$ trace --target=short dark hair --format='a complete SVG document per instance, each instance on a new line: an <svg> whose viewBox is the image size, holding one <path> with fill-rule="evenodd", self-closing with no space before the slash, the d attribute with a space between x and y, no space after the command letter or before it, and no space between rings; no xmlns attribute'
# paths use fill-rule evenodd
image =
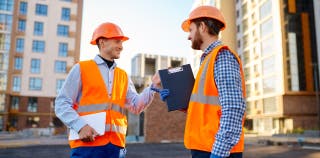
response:
<svg viewBox="0 0 320 158"><path fill-rule="evenodd" d="M100 37L96 39L96 43L100 51L100 47L99 40L102 39L108 39L104 37Z"/></svg>
<svg viewBox="0 0 320 158"><path fill-rule="evenodd" d="M191 22L194 22L198 28L200 26L201 22L205 22L204 23L207 27L208 28L208 32L209 34L217 36L219 33L222 27L223 29L224 25L222 22L221 22L215 19L203 17L204 18L199 18L191 20Z"/></svg>

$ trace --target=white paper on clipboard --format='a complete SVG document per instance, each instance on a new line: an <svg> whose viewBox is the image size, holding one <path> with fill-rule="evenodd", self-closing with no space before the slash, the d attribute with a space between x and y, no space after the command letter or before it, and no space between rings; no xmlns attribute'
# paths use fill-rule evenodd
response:
<svg viewBox="0 0 320 158"><path fill-rule="evenodd" d="M92 114L81 116L81 118L83 118L89 126L93 128L99 135L104 135L105 131L105 130L106 112L101 112L93 114ZM69 138L69 140L75 140L79 139L79 134L74 129L70 129Z"/></svg>

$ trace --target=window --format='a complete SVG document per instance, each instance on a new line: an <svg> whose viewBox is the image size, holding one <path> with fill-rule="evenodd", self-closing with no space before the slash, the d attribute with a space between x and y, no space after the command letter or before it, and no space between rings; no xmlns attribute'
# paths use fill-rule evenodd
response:
<svg viewBox="0 0 320 158"><path fill-rule="evenodd" d="M36 4L36 9L35 13L36 15L47 16L47 7L48 9L47 5L41 4Z"/></svg>
<svg viewBox="0 0 320 158"><path fill-rule="evenodd" d="M28 117L27 120L26 125L29 127L35 128L39 127L40 117Z"/></svg>
<svg viewBox="0 0 320 158"><path fill-rule="evenodd" d="M59 54L57 54L61 57L67 57L68 51L68 44L66 43L59 43Z"/></svg>
<svg viewBox="0 0 320 158"><path fill-rule="evenodd" d="M9 51L10 47L10 34L8 34L0 33L0 50Z"/></svg>
<svg viewBox="0 0 320 158"><path fill-rule="evenodd" d="M70 21L70 8L62 8L61 15L61 20L66 21Z"/></svg>
<svg viewBox="0 0 320 158"><path fill-rule="evenodd" d="M13 110L18 111L19 109L19 99L20 101L19 97L15 96L11 97L11 110Z"/></svg>
<svg viewBox="0 0 320 158"><path fill-rule="evenodd" d="M60 36L67 36L65 37L69 36L69 26L65 25L58 25L57 30L57 35Z"/></svg>
<svg viewBox="0 0 320 158"><path fill-rule="evenodd" d="M271 0L267 0L266 2L261 5L260 10L260 18L261 20L264 19L264 18L272 13L272 4Z"/></svg>
<svg viewBox="0 0 320 158"><path fill-rule="evenodd" d="M42 79L41 78L31 77L29 81L29 90L41 90L42 88Z"/></svg>
<svg viewBox="0 0 320 158"><path fill-rule="evenodd" d="M263 69L263 76L267 76L274 73L276 71L275 67L275 63L276 59L275 61L275 56L271 56L273 57L266 58L262 61Z"/></svg>
<svg viewBox="0 0 320 158"><path fill-rule="evenodd" d="M41 62L40 59L31 59L31 68L30 69L31 73L40 73Z"/></svg>
<svg viewBox="0 0 320 158"><path fill-rule="evenodd" d="M35 52L43 53L45 50L45 42L43 41L34 40L32 44L32 51Z"/></svg>
<svg viewBox="0 0 320 158"><path fill-rule="evenodd" d="M262 38L268 35L273 32L273 18L269 18L267 21L261 24L261 36Z"/></svg>
<svg viewBox="0 0 320 158"><path fill-rule="evenodd" d="M245 67L244 70L245 76L245 80L249 80L250 78L251 73L250 72L250 67Z"/></svg>
<svg viewBox="0 0 320 158"><path fill-rule="evenodd" d="M22 38L18 38L16 41L16 52L21 53L24 51L24 39Z"/></svg>
<svg viewBox="0 0 320 158"><path fill-rule="evenodd" d="M247 34L243 36L243 47L246 48L251 44L249 41L249 35Z"/></svg>
<svg viewBox="0 0 320 158"><path fill-rule="evenodd" d="M8 69L9 59L8 61L9 57L9 54L5 53L5 54L0 53L0 70L8 70ZM1 73L5 72L7 71L3 71Z"/></svg>
<svg viewBox="0 0 320 158"><path fill-rule="evenodd" d="M5 91L7 90L7 73L2 72L1 74L0 72L0 90Z"/></svg>
<svg viewBox="0 0 320 158"><path fill-rule="evenodd" d="M243 52L243 60L245 64L248 64L250 61L250 52L247 50Z"/></svg>
<svg viewBox="0 0 320 158"><path fill-rule="evenodd" d="M10 127L17 128L18 124L18 117L16 116L10 116L9 120L10 124Z"/></svg>
<svg viewBox="0 0 320 158"><path fill-rule="evenodd" d="M14 76L13 78L12 91L16 92L20 92L21 82L21 78L17 76Z"/></svg>
<svg viewBox="0 0 320 158"><path fill-rule="evenodd" d="M27 111L30 112L37 112L37 98L35 97L30 97L28 100L28 104Z"/></svg>
<svg viewBox="0 0 320 158"><path fill-rule="evenodd" d="M12 15L2 14L0 12L0 30L9 31L11 31L12 23Z"/></svg>
<svg viewBox="0 0 320 158"><path fill-rule="evenodd" d="M248 31L248 19L246 19L242 21L242 31L243 33L247 31Z"/></svg>
<svg viewBox="0 0 320 158"><path fill-rule="evenodd" d="M23 62L22 57L15 57L14 68L16 70L21 70L22 68Z"/></svg>
<svg viewBox="0 0 320 158"><path fill-rule="evenodd" d="M41 36L43 35L43 22L34 22L34 35Z"/></svg>
<svg viewBox="0 0 320 158"><path fill-rule="evenodd" d="M18 22L18 31L23 32L25 32L26 28L26 21L25 20L21 20L21 18Z"/></svg>
<svg viewBox="0 0 320 158"><path fill-rule="evenodd" d="M3 131L3 116L0 115L0 131Z"/></svg>
<svg viewBox="0 0 320 158"><path fill-rule="evenodd" d="M269 98L264 98L263 101L263 110L264 114L273 114L277 112L277 102L275 97L271 97Z"/></svg>
<svg viewBox="0 0 320 158"><path fill-rule="evenodd" d="M66 62L64 61L55 61L55 72L60 73L66 73Z"/></svg>
<svg viewBox="0 0 320 158"><path fill-rule="evenodd" d="M20 4L19 13L23 15L26 15L27 13L27 2L25 2L21 1Z"/></svg>
<svg viewBox="0 0 320 158"><path fill-rule="evenodd" d="M63 83L64 83L64 79L58 79L56 82L56 93L58 93L62 87Z"/></svg>
<svg viewBox="0 0 320 158"><path fill-rule="evenodd" d="M271 93L276 92L277 88L277 82L278 78L274 76L270 77L263 79L263 92L264 94L268 94Z"/></svg>
<svg viewBox="0 0 320 158"><path fill-rule="evenodd" d="M242 17L244 17L247 13L247 3L243 4L241 7L242 13Z"/></svg>
<svg viewBox="0 0 320 158"><path fill-rule="evenodd" d="M13 10L13 6L14 0L1 0L0 3L0 10L8 11L12 11Z"/></svg>
<svg viewBox="0 0 320 158"><path fill-rule="evenodd" d="M251 90L252 92L251 88L251 84L246 84L246 94L247 96L251 96Z"/></svg>
<svg viewBox="0 0 320 158"><path fill-rule="evenodd" d="M6 98L5 94L1 94L0 97L0 111L3 112L4 112L5 108L5 96Z"/></svg>

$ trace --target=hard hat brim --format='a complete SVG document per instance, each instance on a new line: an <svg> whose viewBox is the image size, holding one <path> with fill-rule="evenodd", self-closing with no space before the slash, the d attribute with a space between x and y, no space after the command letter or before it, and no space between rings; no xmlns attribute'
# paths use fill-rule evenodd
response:
<svg viewBox="0 0 320 158"><path fill-rule="evenodd" d="M188 19L184 21L181 25L182 30L185 32L190 32L189 28L190 26L190 19Z"/></svg>
<svg viewBox="0 0 320 158"><path fill-rule="evenodd" d="M181 25L182 30L185 32L190 32L190 27L189 29L191 22L191 20L196 19L198 18L190 18L184 21L183 22ZM224 25L220 30L221 31L223 31L225 28L225 23L223 23ZM210 18L212 17L207 17Z"/></svg>
<svg viewBox="0 0 320 158"><path fill-rule="evenodd" d="M110 37L112 38L104 37L108 39L120 38L122 42L129 40L129 38L125 36L119 36L117 37ZM95 45L97 44L96 41L97 40L92 40L90 43L90 44Z"/></svg>

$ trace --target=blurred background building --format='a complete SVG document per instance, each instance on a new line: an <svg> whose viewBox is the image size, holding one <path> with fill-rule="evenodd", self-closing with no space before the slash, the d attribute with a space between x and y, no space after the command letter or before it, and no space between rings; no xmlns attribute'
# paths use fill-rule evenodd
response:
<svg viewBox="0 0 320 158"><path fill-rule="evenodd" d="M63 126L59 120L55 117L53 108L56 95L63 83L69 70L75 63L79 61L81 33L82 13L83 0L49 0L51 1L35 0L30 1L24 0L1 0L0 3L0 131L7 130L11 131L34 127L41 128L53 126Z"/></svg>
<svg viewBox="0 0 320 158"><path fill-rule="evenodd" d="M246 127L247 129L260 134L266 134L289 133L299 128L312 130L319 128L318 124L319 104L317 93L319 89L318 78L318 60L316 36L315 17L319 16L319 9L315 10L315 6L319 7L318 1L290 0L236 0L236 20L235 25L237 29L237 49L243 61L246 81L247 99L247 114Z"/></svg>
<svg viewBox="0 0 320 158"><path fill-rule="evenodd" d="M128 136L143 136L144 140L148 142L157 142L165 140L181 140L183 137L184 124L185 116L183 112L176 112L181 114L176 115L172 113L168 113L165 103L161 101L157 94L154 99L149 108L139 115L128 113ZM177 67L186 64L186 58L169 56L147 54L143 53L140 53L132 58L131 78L138 92L140 92L146 87L150 86L152 76L160 69L166 69L170 67ZM171 128L168 126L176 126L176 128ZM178 126L182 126L179 129Z"/></svg>

